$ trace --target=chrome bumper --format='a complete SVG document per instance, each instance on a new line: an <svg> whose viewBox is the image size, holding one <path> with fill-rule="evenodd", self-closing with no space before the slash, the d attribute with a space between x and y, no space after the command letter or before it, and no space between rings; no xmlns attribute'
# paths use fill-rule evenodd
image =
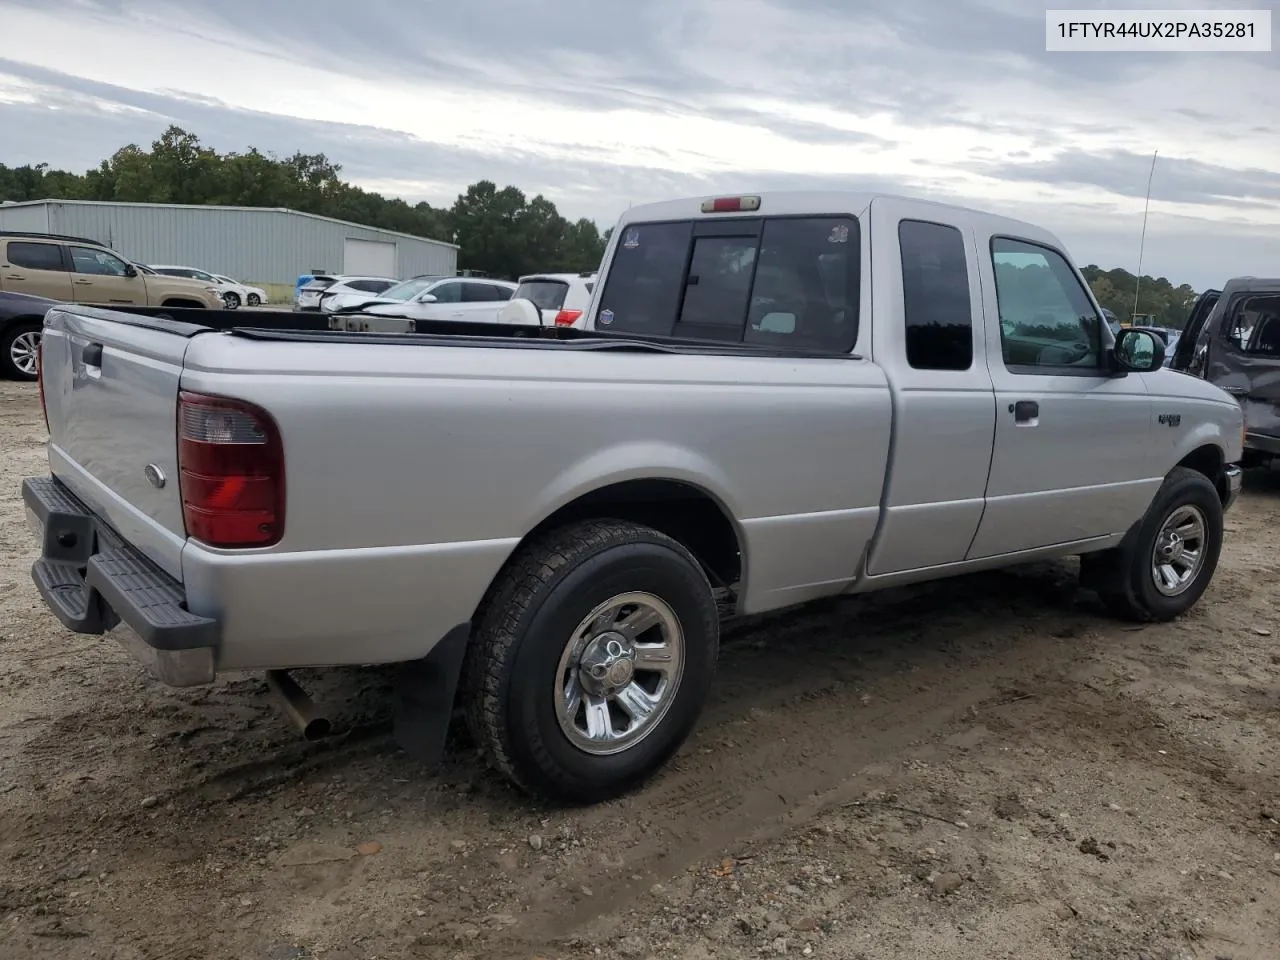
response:
<svg viewBox="0 0 1280 960"><path fill-rule="evenodd" d="M1228 464L1224 470L1224 488L1223 507L1224 511L1228 510L1234 503L1242 489L1243 473L1240 467L1234 464Z"/></svg>

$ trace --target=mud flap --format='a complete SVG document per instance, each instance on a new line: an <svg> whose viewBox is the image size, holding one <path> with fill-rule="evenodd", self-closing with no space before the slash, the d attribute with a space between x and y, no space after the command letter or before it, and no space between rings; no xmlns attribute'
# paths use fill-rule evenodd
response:
<svg viewBox="0 0 1280 960"><path fill-rule="evenodd" d="M429 767L437 766L442 759L458 685L472 627L469 622L457 626L447 633L426 658L401 665L394 679L395 703L393 733L394 742L416 760Z"/></svg>

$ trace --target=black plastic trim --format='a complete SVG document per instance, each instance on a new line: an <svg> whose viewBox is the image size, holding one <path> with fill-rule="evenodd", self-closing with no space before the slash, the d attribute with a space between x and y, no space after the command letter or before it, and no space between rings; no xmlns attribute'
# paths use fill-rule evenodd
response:
<svg viewBox="0 0 1280 960"><path fill-rule="evenodd" d="M229 333L255 340L342 344L382 344L450 346L504 349L517 348L523 349L591 351L624 349L672 354L741 355L788 359L816 358L863 360L857 353L777 348L746 343L686 338L652 337L630 334L606 334L573 328L529 327L444 321L440 325L450 329L468 327L486 329L452 333L438 333L434 330L405 334L362 333L358 332L278 330L234 326ZM525 335L511 331L534 331Z"/></svg>
<svg viewBox="0 0 1280 960"><path fill-rule="evenodd" d="M22 486L23 501L35 515L43 531L41 556L32 567L32 577L43 599L66 627L74 632L100 635L122 621L132 628L147 645L162 652L216 647L220 639L219 622L187 611L184 587L116 534L54 477L24 479Z"/></svg>

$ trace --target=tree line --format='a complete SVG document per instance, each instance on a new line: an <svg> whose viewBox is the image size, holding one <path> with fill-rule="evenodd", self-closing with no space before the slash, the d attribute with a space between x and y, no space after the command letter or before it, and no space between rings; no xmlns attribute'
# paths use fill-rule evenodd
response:
<svg viewBox="0 0 1280 960"><path fill-rule="evenodd" d="M196 135L172 125L147 149L129 143L93 169L79 174L39 164L10 167L0 164L0 200L78 199L102 201L282 207L459 244L459 267L510 278L534 271L576 272L598 269L607 238L590 219L568 220L542 194L529 198L515 186L498 187L487 179L471 184L447 209L420 202L415 204L362 189L341 179L342 167L323 154L295 153L283 158L251 147L243 152L221 153L202 144Z"/></svg>
<svg viewBox="0 0 1280 960"><path fill-rule="evenodd" d="M1082 268L1081 272L1089 284L1100 305L1112 311L1118 320L1127 323L1134 312L1154 316L1154 324L1178 330L1183 328L1198 294L1189 284L1175 286L1165 277L1142 276L1140 287L1136 276L1121 268L1104 271L1096 265L1091 264ZM1135 311L1135 292L1139 298Z"/></svg>
<svg viewBox="0 0 1280 960"><path fill-rule="evenodd" d="M500 188L487 179L471 184L447 209L420 202L415 204L362 189L341 179L342 166L322 154L296 152L284 158L251 147L244 152L221 153L202 144L196 135L172 125L147 149L131 143L82 175L40 164L11 167L0 164L0 200L74 199L107 201L283 207L459 244L459 267L510 278L536 271L582 272L598 268L609 234L586 217L572 222L560 215L554 203L539 194L530 199L514 185ZM1188 284L1174 286L1167 278L1143 276L1136 312L1155 316L1157 324L1182 329L1197 294ZM1134 311L1135 276L1121 268L1104 271L1092 263L1081 270L1100 303L1126 322Z"/></svg>

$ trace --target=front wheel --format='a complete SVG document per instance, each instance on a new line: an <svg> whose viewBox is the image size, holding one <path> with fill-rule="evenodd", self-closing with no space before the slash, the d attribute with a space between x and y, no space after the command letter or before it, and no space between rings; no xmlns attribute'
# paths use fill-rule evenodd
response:
<svg viewBox="0 0 1280 960"><path fill-rule="evenodd" d="M592 803L616 797L640 784L664 764L689 735L709 693L718 652L719 620L710 582L692 555L676 541L652 529L628 522L600 519L566 527L522 548L500 577L478 617L464 672L463 686L468 726L492 762L519 787L559 802Z"/></svg>
<svg viewBox="0 0 1280 960"><path fill-rule="evenodd" d="M38 377L38 352L42 329L40 325L28 323L18 323L8 328L0 338L0 372L10 379L26 381L35 381Z"/></svg>
<svg viewBox="0 0 1280 960"><path fill-rule="evenodd" d="M1082 573L1087 585L1095 589L1111 613L1131 621L1169 621L1193 607L1207 588L1216 570L1223 539L1223 509L1217 490L1207 477L1195 470L1179 467L1169 473L1141 522L1119 547L1101 554L1085 556L1082 561Z"/></svg>
<svg viewBox="0 0 1280 960"><path fill-rule="evenodd" d="M251 307L258 307L261 303L261 299L258 294L254 293L247 294L247 304Z"/></svg>

